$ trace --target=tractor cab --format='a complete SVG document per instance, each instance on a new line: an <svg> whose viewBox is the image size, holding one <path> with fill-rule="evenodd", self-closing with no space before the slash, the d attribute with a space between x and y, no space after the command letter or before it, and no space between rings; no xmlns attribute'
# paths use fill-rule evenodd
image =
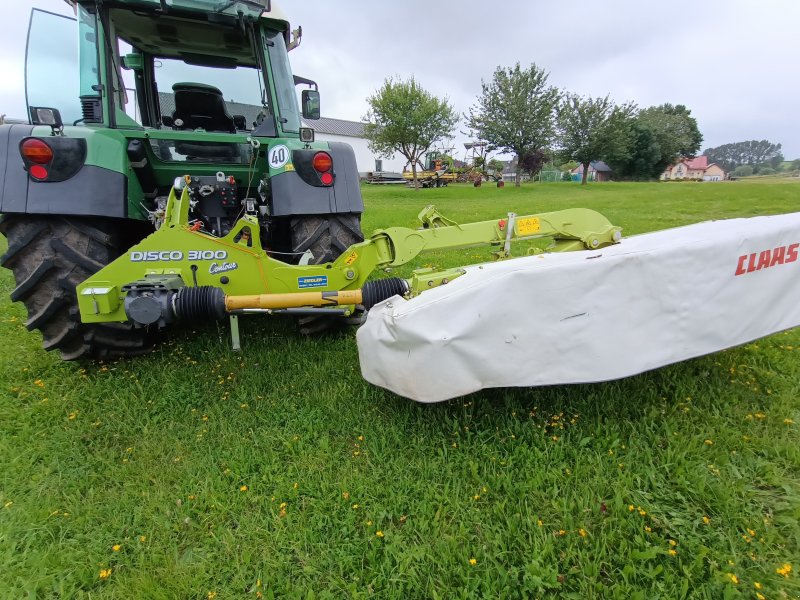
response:
<svg viewBox="0 0 800 600"><path fill-rule="evenodd" d="M258 127L257 135L269 137L298 137L301 124L293 77L286 53L299 44L301 29L291 32L288 21L267 3L250 1L176 0L122 0L94 2L71 1L77 17L78 44L61 42L62 58L54 60L53 38L65 38L74 34L63 32L76 26L56 14L35 11L29 38L27 91L30 105L40 107L52 102L53 79L65 82L56 106L66 121L124 129L135 127L223 133L250 132ZM306 105L319 104L317 90L305 90ZM312 119L316 116L311 109L303 116Z"/></svg>

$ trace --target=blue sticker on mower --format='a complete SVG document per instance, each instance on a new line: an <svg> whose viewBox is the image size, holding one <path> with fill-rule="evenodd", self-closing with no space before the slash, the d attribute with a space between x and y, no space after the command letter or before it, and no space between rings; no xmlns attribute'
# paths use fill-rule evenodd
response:
<svg viewBox="0 0 800 600"><path fill-rule="evenodd" d="M309 288L328 287L328 276L324 276L318 276L298 277L298 286L300 289Z"/></svg>

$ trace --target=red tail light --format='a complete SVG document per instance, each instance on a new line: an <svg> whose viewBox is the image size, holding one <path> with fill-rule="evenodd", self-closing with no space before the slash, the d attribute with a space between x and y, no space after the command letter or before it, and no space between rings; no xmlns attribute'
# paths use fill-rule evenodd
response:
<svg viewBox="0 0 800 600"><path fill-rule="evenodd" d="M50 163L53 158L53 152L50 146L45 142L36 138L30 138L22 142L20 147L20 151L23 157L32 163L39 165L45 165Z"/></svg>
<svg viewBox="0 0 800 600"><path fill-rule="evenodd" d="M317 172L322 173L326 173L331 170L333 162L331 156L326 152L319 152L314 155L312 162L313 167Z"/></svg>

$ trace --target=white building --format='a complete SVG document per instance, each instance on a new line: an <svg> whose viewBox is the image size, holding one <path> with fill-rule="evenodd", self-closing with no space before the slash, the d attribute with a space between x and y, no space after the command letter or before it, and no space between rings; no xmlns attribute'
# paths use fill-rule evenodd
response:
<svg viewBox="0 0 800 600"><path fill-rule="evenodd" d="M323 117L317 120L303 120L304 125L315 130L315 139L320 141L333 142L344 142L353 147L359 172L362 176L369 172L380 171L401 172L407 161L402 155L396 154L391 158L382 158L368 148L368 142L364 136L364 123Z"/></svg>

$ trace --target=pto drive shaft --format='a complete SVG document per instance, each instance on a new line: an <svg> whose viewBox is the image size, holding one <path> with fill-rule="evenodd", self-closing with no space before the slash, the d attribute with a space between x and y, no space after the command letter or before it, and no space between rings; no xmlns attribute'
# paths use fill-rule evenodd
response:
<svg viewBox="0 0 800 600"><path fill-rule="evenodd" d="M307 310L318 313L334 306L363 305L366 310L378 303L395 295L405 295L410 287L404 279L390 278L367 282L361 289L350 290L251 295L226 295L222 289L213 286L183 287L166 295L141 295L126 306L127 317L141 325L150 325L158 322L167 323L177 320L188 321L199 321L224 318L228 314L235 314L239 312L267 312Z"/></svg>

